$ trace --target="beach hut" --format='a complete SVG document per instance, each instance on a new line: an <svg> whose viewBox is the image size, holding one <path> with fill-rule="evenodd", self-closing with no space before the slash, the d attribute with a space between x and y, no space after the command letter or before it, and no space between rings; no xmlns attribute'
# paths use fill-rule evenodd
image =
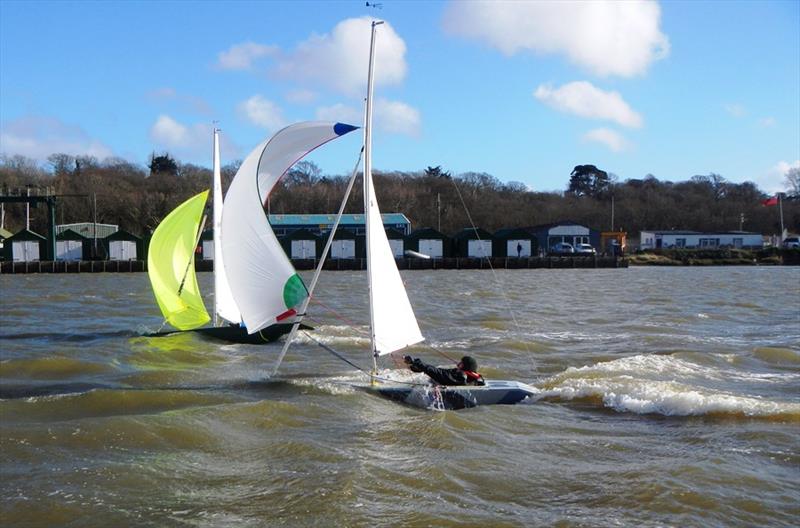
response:
<svg viewBox="0 0 800 528"><path fill-rule="evenodd" d="M494 238L492 234L485 230L480 228L465 228L454 235L453 240L456 256L460 257L479 258L489 258L493 256L493 242Z"/></svg>
<svg viewBox="0 0 800 528"><path fill-rule="evenodd" d="M320 242L317 236L308 229L301 228L292 231L281 239L281 243L286 254L292 259L316 259L319 253L319 249Z"/></svg>
<svg viewBox="0 0 800 528"><path fill-rule="evenodd" d="M386 234L393 254L395 258L402 258L404 255L405 246L404 241L404 233L394 228L386 228Z"/></svg>
<svg viewBox="0 0 800 528"><path fill-rule="evenodd" d="M536 237L531 232L521 228L507 228L498 230L494 235L494 252L495 256L502 257L525 258L538 254L538 243Z"/></svg>
<svg viewBox="0 0 800 528"><path fill-rule="evenodd" d="M339 228L336 232L333 239L330 250L330 259L356 259L356 242L357 236L351 231L347 229Z"/></svg>
<svg viewBox="0 0 800 528"><path fill-rule="evenodd" d="M108 248L109 260L137 260L139 255L143 255L142 246L142 240L136 236L123 230L119 230L105 238Z"/></svg>
<svg viewBox="0 0 800 528"><path fill-rule="evenodd" d="M199 245L200 249L200 253L202 256L202 260L214 260L214 233L213 229L207 229L202 232Z"/></svg>
<svg viewBox="0 0 800 528"><path fill-rule="evenodd" d="M24 262L39 261L44 256L47 242L45 237L27 229L23 229L5 240L4 245L4 256L5 260L19 262Z"/></svg>
<svg viewBox="0 0 800 528"><path fill-rule="evenodd" d="M451 257L450 238L442 233L432 228L421 228L411 233L406 239L406 249L417 252L435 259Z"/></svg>
<svg viewBox="0 0 800 528"><path fill-rule="evenodd" d="M5 260L5 252L3 251L4 245L5 240L14 235L11 232L3 228L0 228L0 259Z"/></svg>
<svg viewBox="0 0 800 528"><path fill-rule="evenodd" d="M91 241L84 236L70 229L59 232L56 236L56 256L55 260L60 261L76 261L87 260L83 255L88 255L91 248Z"/></svg>

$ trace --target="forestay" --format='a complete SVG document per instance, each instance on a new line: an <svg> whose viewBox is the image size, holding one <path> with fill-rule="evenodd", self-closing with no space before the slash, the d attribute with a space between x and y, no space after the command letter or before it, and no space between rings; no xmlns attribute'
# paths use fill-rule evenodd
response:
<svg viewBox="0 0 800 528"><path fill-rule="evenodd" d="M223 208L221 238L225 270L232 293L248 332L252 334L274 323L283 321L295 314L294 310L307 296L306 288L285 254L269 224L263 205L277 182L290 167L311 151L323 144L355 129L351 125L323 122L305 122L286 127L255 148L242 163L228 191Z"/></svg>
<svg viewBox="0 0 800 528"><path fill-rule="evenodd" d="M187 330L200 327L211 319L205 308L197 283L194 266L194 258L199 226L208 194L207 190L183 202L161 222L154 232L149 246L148 263L148 275L159 306L167 322L179 330Z"/></svg>

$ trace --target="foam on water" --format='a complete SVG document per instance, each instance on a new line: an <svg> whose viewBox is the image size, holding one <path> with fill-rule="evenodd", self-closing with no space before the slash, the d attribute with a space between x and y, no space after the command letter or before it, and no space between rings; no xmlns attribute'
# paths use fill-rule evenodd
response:
<svg viewBox="0 0 800 528"><path fill-rule="evenodd" d="M367 328L353 327L342 325L320 325L315 327L312 339L309 335L302 331L298 332L294 341L298 344L314 344L318 342L333 346L368 346L370 342L369 334Z"/></svg>
<svg viewBox="0 0 800 528"><path fill-rule="evenodd" d="M714 383L722 380L755 383L786 383L798 378L798 374L762 374L703 366L672 356L648 355L638 355L578 368L573 367L544 381L541 385L542 392L538 399L581 400L600 400L604 406L622 412L631 412L639 414L660 414L668 416L690 416L723 414L759 417L773 417L800 422L800 403L788 401L778 401L713 387Z"/></svg>

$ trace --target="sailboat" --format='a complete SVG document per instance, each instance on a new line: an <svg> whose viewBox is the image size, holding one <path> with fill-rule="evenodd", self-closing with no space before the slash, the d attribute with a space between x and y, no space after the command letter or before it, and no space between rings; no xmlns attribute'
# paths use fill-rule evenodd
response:
<svg viewBox="0 0 800 528"><path fill-rule="evenodd" d="M480 405L517 403L536 392L534 388L520 382L503 380L488 380L484 386L460 386L434 387L427 383L404 383L388 380L379 375L377 360L381 356L397 352L424 340L386 235L374 187L372 172L372 103L374 87L374 68L376 28L384 22L373 21L371 34L364 133L363 168L363 188L366 236L367 285L369 293L370 333L370 349L372 360L369 389L380 395L412 405L440 409L458 409ZM310 300L310 294L304 302L281 353L276 370L293 339ZM313 277L310 290L312 294L321 269L321 265ZM324 260L335 230L335 224L322 255ZM337 224L349 195L348 189L337 218ZM223 232L224 243L228 243L227 233ZM226 252L225 258L234 257Z"/></svg>
<svg viewBox="0 0 800 528"><path fill-rule="evenodd" d="M186 200L165 217L153 233L148 254L148 273L157 302L167 323L181 331L193 331L205 336L230 342L260 344L271 342L291 331L290 310L305 296L305 287L280 247L264 213L263 203L275 182L269 187L258 178L258 169L264 165L278 171L276 180L299 158L290 158L296 154L291 148L288 159L277 138L286 137L282 130L271 140L263 143L252 152L239 169L223 205L219 149L219 131L215 128L213 154L214 306L213 326L203 326L212 320L205 307L196 278L194 262L196 248L205 223L204 211L209 191L204 191ZM290 284L284 297L283 315L265 323L253 323L253 305L262 302L253 297L265 275L288 277ZM256 253L236 250L226 264L223 241L226 231L230 240L229 247L261 247ZM331 123L327 128L345 133L357 128L344 125L337 127ZM155 333L151 336L171 335L172 331ZM232 272L237 280L228 280Z"/></svg>

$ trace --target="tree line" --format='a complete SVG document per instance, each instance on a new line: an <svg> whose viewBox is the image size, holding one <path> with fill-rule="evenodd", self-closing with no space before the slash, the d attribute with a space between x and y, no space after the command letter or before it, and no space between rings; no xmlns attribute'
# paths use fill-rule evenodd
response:
<svg viewBox="0 0 800 528"><path fill-rule="evenodd" d="M571 220L603 231L616 229L637 237L640 230L749 231L770 235L781 232L778 208L761 205L768 196L752 182L734 183L717 174L697 175L680 182L661 180L652 175L620 181L616 176L592 165L579 165L565 175L565 192L537 192L518 182L504 183L490 174L471 172L455 175L437 165L410 172L390 171L374 172L375 188L383 212L402 212L411 220L413 228L432 227L450 235L472 225L494 232L502 228L525 227ZM21 156L0 156L0 186L2 194L47 193L58 195L56 223L92 222L96 209L97 222L113 224L138 236L148 236L168 213L183 200L210 187L211 169L177 161L167 153L153 156L145 167L115 157L101 160L89 156L51 155L46 166ZM326 175L313 162L302 161L295 165L273 192L267 205L272 214L336 212L350 176ZM800 171L794 169L786 176L789 189L783 200L784 224L789 231L800 232L800 196L796 184ZM25 227L25 205L6 203L5 227L13 233ZM46 208L31 209L31 229L42 234L47 230ZM345 209L350 214L363 212L361 186L356 185ZM241 162L235 162L222 167L223 189L227 189Z"/></svg>

